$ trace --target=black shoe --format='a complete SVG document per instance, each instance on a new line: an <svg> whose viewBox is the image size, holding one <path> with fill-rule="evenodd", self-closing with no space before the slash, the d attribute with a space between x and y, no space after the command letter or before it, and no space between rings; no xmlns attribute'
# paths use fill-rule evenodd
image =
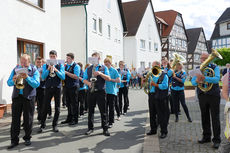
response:
<svg viewBox="0 0 230 153"><path fill-rule="evenodd" d="M191 117L190 119L189 117L188 122L192 123Z"/></svg>
<svg viewBox="0 0 230 153"><path fill-rule="evenodd" d="M176 117L175 122L178 122L179 118L178 120L178 117Z"/></svg>
<svg viewBox="0 0 230 153"><path fill-rule="evenodd" d="M104 130L103 133L104 136L110 136L110 134L108 130Z"/></svg>
<svg viewBox="0 0 230 153"><path fill-rule="evenodd" d="M75 125L79 123L75 121L74 121L70 122L69 121L69 125Z"/></svg>
<svg viewBox="0 0 230 153"><path fill-rule="evenodd" d="M147 134L148 135L153 135L157 134L157 131L153 130L155 131L150 130Z"/></svg>
<svg viewBox="0 0 230 153"><path fill-rule="evenodd" d="M200 140L198 140L198 143L202 144L211 142L211 138L203 138Z"/></svg>
<svg viewBox="0 0 230 153"><path fill-rule="evenodd" d="M31 145L31 141L29 140L25 140L25 143L23 143L27 146L30 146Z"/></svg>
<svg viewBox="0 0 230 153"><path fill-rule="evenodd" d="M58 126L54 126L53 128L53 132L59 132L58 128L56 127Z"/></svg>
<svg viewBox="0 0 230 153"><path fill-rule="evenodd" d="M17 143L11 143L7 148L7 149L11 149L17 146L19 144Z"/></svg>
<svg viewBox="0 0 230 153"><path fill-rule="evenodd" d="M218 149L220 145L220 143L213 143L213 148Z"/></svg>
<svg viewBox="0 0 230 153"><path fill-rule="evenodd" d="M163 139L167 137L167 134L163 133L161 133L160 138Z"/></svg>
<svg viewBox="0 0 230 153"><path fill-rule="evenodd" d="M64 120L66 121L62 121L61 124L66 124L71 122L72 121Z"/></svg>
<svg viewBox="0 0 230 153"><path fill-rule="evenodd" d="M113 124L111 122L108 126L108 128L112 128Z"/></svg>
<svg viewBox="0 0 230 153"><path fill-rule="evenodd" d="M93 130L89 130L84 134L87 135L91 135L94 131Z"/></svg>
<svg viewBox="0 0 230 153"><path fill-rule="evenodd" d="M51 119L53 117L50 115L46 118Z"/></svg>
<svg viewBox="0 0 230 153"><path fill-rule="evenodd" d="M43 127L39 127L38 131L36 132L38 133L42 133L44 129Z"/></svg>

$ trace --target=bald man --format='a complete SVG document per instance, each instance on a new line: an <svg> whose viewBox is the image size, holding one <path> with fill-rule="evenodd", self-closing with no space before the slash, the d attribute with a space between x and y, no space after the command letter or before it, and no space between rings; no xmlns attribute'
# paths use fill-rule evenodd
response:
<svg viewBox="0 0 230 153"><path fill-rule="evenodd" d="M7 82L8 86L13 86L12 103L12 112L11 135L11 143L8 147L8 149L11 149L15 147L19 144L19 140L21 116L21 115L23 111L23 115L24 127L25 135L23 138L25 141L25 145L27 146L31 145L30 139L31 139L32 128L35 103L36 92L36 88L39 87L40 83L40 76L38 71L36 67L30 64L31 62L30 56L26 54L25 54L21 56L20 61L20 65L17 65L13 70ZM15 83L19 75L23 78L24 82L23 80L24 89L17 89L15 85ZM20 69L21 68L25 68L28 70L28 74L24 73L16 74L16 69Z"/></svg>
<svg viewBox="0 0 230 153"><path fill-rule="evenodd" d="M191 83L195 86L197 86L199 82L200 83L206 82L211 83L213 84L212 88L208 91L204 92L198 88L197 87L197 92L201 114L202 123L203 135L202 139L198 140L198 143L202 144L206 143L211 142L211 137L212 133L211 132L211 127L210 116L211 114L212 124L212 128L213 134L214 136L212 140L213 144L213 148L217 149L219 146L221 141L220 134L220 112L219 114L220 106L220 90L219 85L220 75L220 71L218 66L214 64L209 64L207 67L211 69L216 73L213 77L205 76L202 74L197 74L199 75L193 77ZM203 53L200 58L201 63L202 63L208 58L209 54L205 53ZM206 85L202 86L205 87L205 86Z"/></svg>

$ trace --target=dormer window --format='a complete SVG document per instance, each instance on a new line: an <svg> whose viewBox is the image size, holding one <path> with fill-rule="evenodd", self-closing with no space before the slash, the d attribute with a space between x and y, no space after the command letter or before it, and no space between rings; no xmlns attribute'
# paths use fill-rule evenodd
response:
<svg viewBox="0 0 230 153"><path fill-rule="evenodd" d="M230 23L228 23L227 26L227 30L230 30Z"/></svg>

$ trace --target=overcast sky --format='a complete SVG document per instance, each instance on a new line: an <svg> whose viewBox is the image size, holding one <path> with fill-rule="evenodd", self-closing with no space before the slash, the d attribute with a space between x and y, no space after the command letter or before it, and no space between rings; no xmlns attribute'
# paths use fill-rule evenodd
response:
<svg viewBox="0 0 230 153"><path fill-rule="evenodd" d="M155 13L157 11L167 10L172 9L181 13L183 18L186 29L191 28L199 27L203 27L206 35L206 39L209 40L213 31L215 24L215 23L221 15L225 10L226 8L230 7L230 0L152 0ZM134 0L122 0L123 2L132 1Z"/></svg>

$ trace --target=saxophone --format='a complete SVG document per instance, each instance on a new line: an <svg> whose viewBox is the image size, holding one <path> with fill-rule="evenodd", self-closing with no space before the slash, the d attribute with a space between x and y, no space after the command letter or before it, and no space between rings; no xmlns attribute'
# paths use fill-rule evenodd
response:
<svg viewBox="0 0 230 153"><path fill-rule="evenodd" d="M97 66L93 65L92 72L92 77L90 78L91 86L90 93L94 93L95 91L95 83L97 80L97 79L94 75L94 74L96 67Z"/></svg>

